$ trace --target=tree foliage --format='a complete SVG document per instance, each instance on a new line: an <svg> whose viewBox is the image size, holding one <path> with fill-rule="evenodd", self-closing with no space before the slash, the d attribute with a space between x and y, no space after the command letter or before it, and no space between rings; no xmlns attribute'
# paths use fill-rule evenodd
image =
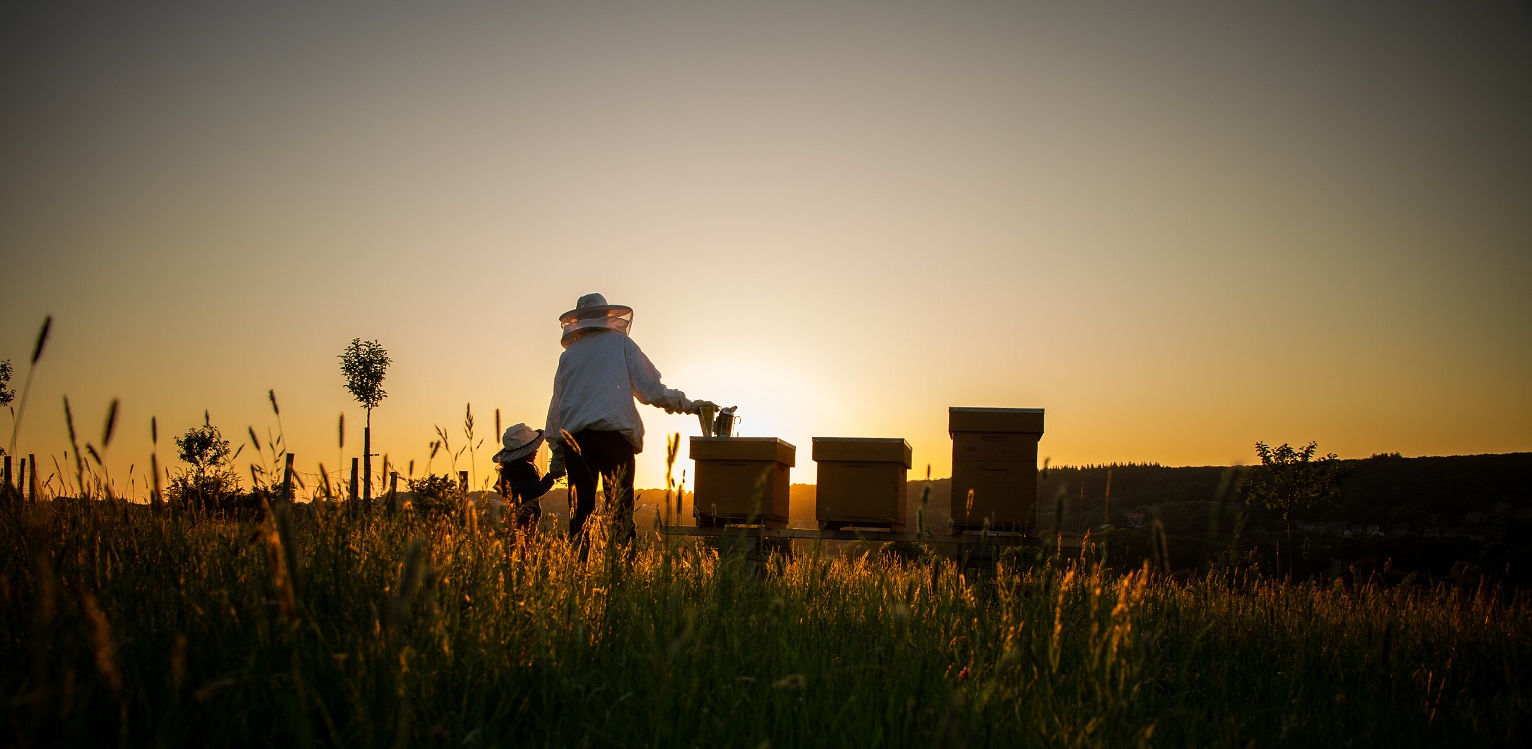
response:
<svg viewBox="0 0 1532 749"><path fill-rule="evenodd" d="M13 401L15 393L9 387L9 383L12 376L12 368L10 360L0 361L0 406L7 406ZM5 448L0 447L0 455L6 455Z"/></svg>
<svg viewBox="0 0 1532 749"><path fill-rule="evenodd" d="M354 338L340 356L342 373L346 380L346 388L364 408L370 410L378 406L387 394L381 386L391 361L387 353L376 340L366 341Z"/></svg>
<svg viewBox="0 0 1532 749"><path fill-rule="evenodd" d="M1251 471L1243 484L1247 503L1257 504L1282 513L1285 518L1297 511L1334 498L1337 494L1339 461L1333 452L1315 460L1318 444L1312 441L1299 450L1285 443L1273 448L1262 442L1256 442L1256 449L1262 465Z"/></svg>
<svg viewBox="0 0 1532 749"><path fill-rule="evenodd" d="M227 466L230 456L230 442L222 437L219 428L208 424L190 428L182 435L174 438L181 460L191 466L194 473L199 476L204 476Z"/></svg>
<svg viewBox="0 0 1532 749"><path fill-rule="evenodd" d="M9 383L12 377L13 372L11 363L8 359L0 362L0 406L5 406L9 404L13 401L15 393L9 387Z"/></svg>

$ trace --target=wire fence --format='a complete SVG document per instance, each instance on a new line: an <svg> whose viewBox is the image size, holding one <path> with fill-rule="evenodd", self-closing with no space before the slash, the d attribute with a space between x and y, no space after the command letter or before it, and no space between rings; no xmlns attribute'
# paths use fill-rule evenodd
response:
<svg viewBox="0 0 1532 749"><path fill-rule="evenodd" d="M126 476L115 476L86 458L78 463L67 450L62 456L46 455L41 460L34 454L4 455L0 479L0 498L19 498L31 501L80 496L100 496L148 504L156 490L165 493L177 478L187 473L188 469L175 470L172 465L158 464L159 486L148 473L131 466ZM280 487L289 475L291 496L297 500L319 499L342 500L367 496L380 498L392 493L408 493L412 481L430 475L431 465L427 464L425 473L413 473L413 463L403 467L386 460L374 463L370 493L360 464L333 469L318 463L314 471L299 468L296 453L276 452L271 463L251 461L239 469L228 466L243 492L262 487ZM445 475L458 484L468 483L470 492L494 492L495 471L454 470L452 465ZM291 455L292 468L286 467Z"/></svg>

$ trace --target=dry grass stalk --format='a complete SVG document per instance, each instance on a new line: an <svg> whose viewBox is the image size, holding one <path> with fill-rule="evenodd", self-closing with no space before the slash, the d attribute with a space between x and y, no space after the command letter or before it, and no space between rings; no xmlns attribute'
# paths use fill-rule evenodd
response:
<svg viewBox="0 0 1532 749"><path fill-rule="evenodd" d="M119 692L123 689L124 683L117 657L117 647L110 624L95 597L90 592L83 592L82 597L82 605L91 625L91 633L94 659L98 671L103 679L114 692Z"/></svg>

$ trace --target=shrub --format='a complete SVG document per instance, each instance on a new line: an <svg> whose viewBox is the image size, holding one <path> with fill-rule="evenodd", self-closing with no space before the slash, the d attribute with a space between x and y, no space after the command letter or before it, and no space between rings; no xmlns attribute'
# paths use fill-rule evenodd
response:
<svg viewBox="0 0 1532 749"><path fill-rule="evenodd" d="M166 496L172 504L214 511L228 508L239 489L238 483L232 472L199 476L190 471L185 471L173 477L166 491Z"/></svg>
<svg viewBox="0 0 1532 749"><path fill-rule="evenodd" d="M425 517L456 514L465 508L465 495L463 489L455 479L445 475L429 474L419 479L409 479L408 484L412 497L411 501L416 512Z"/></svg>

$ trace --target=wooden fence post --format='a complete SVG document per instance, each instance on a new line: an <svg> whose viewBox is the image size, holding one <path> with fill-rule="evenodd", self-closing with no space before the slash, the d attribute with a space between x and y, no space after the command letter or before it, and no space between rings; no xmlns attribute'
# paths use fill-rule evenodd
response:
<svg viewBox="0 0 1532 749"><path fill-rule="evenodd" d="M18 501L25 497L24 487L26 486L28 474L28 461L25 457L20 460L20 468L15 487L16 489L15 495Z"/></svg>
<svg viewBox="0 0 1532 749"><path fill-rule="evenodd" d="M28 454L28 458L32 468L28 486L28 498L29 502L35 502L36 498L38 481L37 477L38 471L35 454Z"/></svg>
<svg viewBox="0 0 1532 749"><path fill-rule="evenodd" d="M352 460L349 487L348 502L353 503L357 501L358 497L359 475L359 458L354 457Z"/></svg>
<svg viewBox="0 0 1532 749"><path fill-rule="evenodd" d="M286 455L282 493L282 501L287 502L291 502L293 497L292 490L294 470L294 463L295 455L289 451Z"/></svg>
<svg viewBox="0 0 1532 749"><path fill-rule="evenodd" d="M371 515L373 504L373 498L369 492L363 501L363 511L367 514ZM382 469L379 475L380 479L379 491L382 492L381 481L381 477L389 473L389 465L386 455L383 461Z"/></svg>
<svg viewBox="0 0 1532 749"><path fill-rule="evenodd" d="M12 455L6 454L3 459L4 496L8 501L13 487L12 476Z"/></svg>

